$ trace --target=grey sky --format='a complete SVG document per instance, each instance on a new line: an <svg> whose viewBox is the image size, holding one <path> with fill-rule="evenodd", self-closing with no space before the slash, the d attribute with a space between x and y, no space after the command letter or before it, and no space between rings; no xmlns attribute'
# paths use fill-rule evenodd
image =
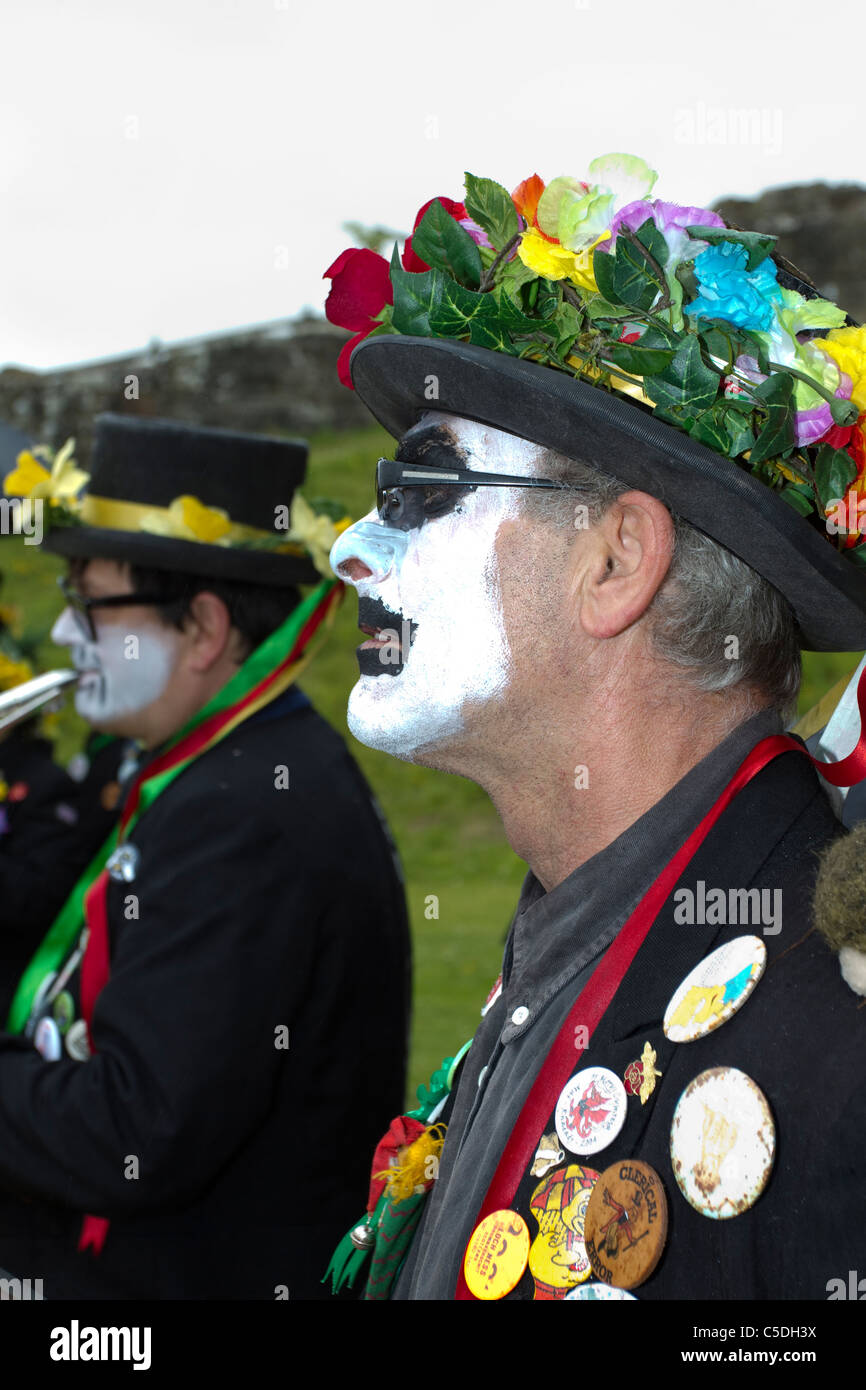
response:
<svg viewBox="0 0 866 1390"><path fill-rule="evenodd" d="M460 198L465 168L513 187L528 174L584 176L590 158L618 149L642 155L660 174L656 195L691 204L789 182L862 180L863 82L856 76L866 25L854 6L831 0L770 5L764 0L654 0L504 0L496 6L465 0L380 0L372 4L301 0L3 0L0 4L0 362L45 367L138 349L155 336L167 341L321 308L328 287L321 274L349 241L340 224L350 219L408 230L419 206L437 193Z"/></svg>

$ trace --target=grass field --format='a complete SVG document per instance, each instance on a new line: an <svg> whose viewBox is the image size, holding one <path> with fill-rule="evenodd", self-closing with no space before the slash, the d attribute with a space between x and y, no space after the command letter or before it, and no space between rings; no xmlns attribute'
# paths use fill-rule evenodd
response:
<svg viewBox="0 0 866 1390"><path fill-rule="evenodd" d="M359 745L345 727L347 696L358 675L354 652L358 639L354 593L348 593L330 634L300 682L323 715L344 735L386 813L403 861L414 942L415 1009L410 1064L409 1104L414 1103L414 1091L444 1056L452 1054L476 1029L481 1005L499 969L502 942L526 869L506 844L498 818L483 792L468 781L396 761ZM356 518L369 510L374 500L373 474L376 459L394 448L390 437L376 427L348 434L320 436L313 440L306 496L334 496ZM14 537L0 544L0 561L5 579L1 601L20 606L26 636L46 634L60 606L54 581L63 563ZM856 666L856 655L806 654L801 712L809 708L839 677ZM59 722L58 753L65 759L81 744L85 728L71 710L65 710ZM66 655L44 638L39 645L42 666L67 665ZM425 917L425 900L432 894L438 898L438 919Z"/></svg>

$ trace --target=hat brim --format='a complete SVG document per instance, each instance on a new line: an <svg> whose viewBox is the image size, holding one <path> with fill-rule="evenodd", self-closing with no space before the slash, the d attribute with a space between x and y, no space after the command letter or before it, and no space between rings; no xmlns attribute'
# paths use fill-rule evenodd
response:
<svg viewBox="0 0 866 1390"><path fill-rule="evenodd" d="M441 411L488 425L572 457L662 500L668 507L742 559L781 592L794 610L803 648L821 651L861 651L866 649L866 569L859 570L787 503L743 468L616 395L539 364L457 341L382 334L362 341L351 355L350 371L357 394L387 431L399 440L426 411Z"/></svg>
<svg viewBox="0 0 866 1390"><path fill-rule="evenodd" d="M144 533L81 525L49 528L41 544L45 550L71 558L106 558L168 571L272 587L292 587L297 584L318 584L322 577L310 560L304 557L282 554L266 550L232 548L181 540Z"/></svg>

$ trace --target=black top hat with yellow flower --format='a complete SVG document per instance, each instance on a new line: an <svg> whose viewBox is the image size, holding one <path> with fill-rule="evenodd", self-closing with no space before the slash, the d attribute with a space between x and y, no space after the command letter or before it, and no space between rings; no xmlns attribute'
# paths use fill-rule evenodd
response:
<svg viewBox="0 0 866 1390"><path fill-rule="evenodd" d="M20 455L17 469L5 479L5 491L46 505L44 548L68 556L98 556L168 570L275 586L316 583L323 575L331 577L326 556L340 528L331 514L339 507L316 513L297 492L306 472L307 446L303 441L256 436L162 420L106 414L96 417L90 474L76 467L70 441L46 467L33 452Z"/></svg>
<svg viewBox="0 0 866 1390"><path fill-rule="evenodd" d="M665 501L674 511L738 555L781 591L793 608L804 647L820 650L862 650L866 645L866 335L774 251L775 237L732 229L713 211L648 198L657 176L640 159L616 154L592 162L589 180L527 178L511 194L495 181L467 174L465 202L434 198L420 210L406 248L388 263L368 250L346 251L326 272L333 283L326 307L329 319L354 330L339 369L388 431L399 438L425 411L436 410L486 423L592 465Z"/></svg>

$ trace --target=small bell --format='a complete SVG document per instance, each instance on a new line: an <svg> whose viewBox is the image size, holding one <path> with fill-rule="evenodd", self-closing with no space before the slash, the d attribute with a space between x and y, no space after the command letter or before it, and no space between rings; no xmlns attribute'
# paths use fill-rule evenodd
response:
<svg viewBox="0 0 866 1390"><path fill-rule="evenodd" d="M376 1238L374 1229L367 1223L363 1222L350 1231L350 1240L355 1247L360 1250L369 1250L374 1247Z"/></svg>

